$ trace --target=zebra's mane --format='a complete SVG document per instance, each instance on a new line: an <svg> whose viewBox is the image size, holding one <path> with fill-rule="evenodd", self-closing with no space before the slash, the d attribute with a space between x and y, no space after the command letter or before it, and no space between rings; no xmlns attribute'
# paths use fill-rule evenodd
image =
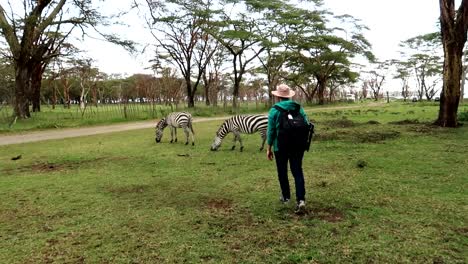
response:
<svg viewBox="0 0 468 264"><path fill-rule="evenodd" d="M221 125L216 133L216 135L222 139L223 138L228 134L226 133L225 133L222 135L221 136L221 132L227 132L228 128L227 129L227 124L229 119L227 120L225 120L222 125Z"/></svg>
<svg viewBox="0 0 468 264"><path fill-rule="evenodd" d="M164 129L167 125L166 118L163 118L157 123L156 127L160 129Z"/></svg>

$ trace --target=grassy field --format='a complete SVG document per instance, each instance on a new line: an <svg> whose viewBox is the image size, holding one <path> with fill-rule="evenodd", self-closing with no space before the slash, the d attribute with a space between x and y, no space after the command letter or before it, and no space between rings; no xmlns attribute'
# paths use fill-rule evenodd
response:
<svg viewBox="0 0 468 264"><path fill-rule="evenodd" d="M160 144L155 144L152 129L0 147L0 259L2 263L239 263L468 263L467 185L468 179L468 125L455 129L442 129L427 124L436 118L438 107L431 104L390 104L380 108L365 108L342 110L311 110L309 116L316 121L317 132L311 152L305 154L304 165L308 206L306 215L294 215L294 205L284 206L278 201L279 190L274 163L267 160L264 152L259 152L260 135L244 136L245 152L230 151L231 135L218 152L210 152L209 148L220 121L194 124L197 142L195 146L184 146L180 131L178 144L168 144L168 130ZM15 161L10 159L21 154L22 158Z"/></svg>

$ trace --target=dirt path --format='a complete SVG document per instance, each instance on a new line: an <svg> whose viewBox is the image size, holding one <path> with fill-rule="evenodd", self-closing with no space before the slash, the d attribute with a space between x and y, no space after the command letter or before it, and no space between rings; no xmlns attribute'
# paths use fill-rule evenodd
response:
<svg viewBox="0 0 468 264"><path fill-rule="evenodd" d="M12 135L0 136L0 145L6 145L33 142L46 140L59 139L100 134L124 131L151 128L155 126L155 120L150 120L152 121L137 122L113 125L99 126L80 128L69 128L57 130L48 130L44 131L28 132ZM344 106L315 108L306 112L316 111L331 110L349 109L367 107L377 107L383 105L379 103L373 103L364 105ZM222 117L202 118L194 118L194 122L202 122L219 120L223 120L227 118L227 116Z"/></svg>

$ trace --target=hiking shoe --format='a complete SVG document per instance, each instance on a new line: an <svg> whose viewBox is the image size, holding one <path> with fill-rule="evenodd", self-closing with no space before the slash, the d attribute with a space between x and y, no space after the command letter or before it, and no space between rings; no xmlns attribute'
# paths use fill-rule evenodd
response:
<svg viewBox="0 0 468 264"><path fill-rule="evenodd" d="M297 205L295 211L296 214L301 214L305 213L305 202L304 200L300 200Z"/></svg>
<svg viewBox="0 0 468 264"><path fill-rule="evenodd" d="M286 205L287 204L289 203L290 199L286 198L285 199L282 195L279 200L281 200L279 201Z"/></svg>

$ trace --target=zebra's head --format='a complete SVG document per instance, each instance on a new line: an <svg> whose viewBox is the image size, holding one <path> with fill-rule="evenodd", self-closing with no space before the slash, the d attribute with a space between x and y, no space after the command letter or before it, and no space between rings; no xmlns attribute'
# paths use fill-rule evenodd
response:
<svg viewBox="0 0 468 264"><path fill-rule="evenodd" d="M163 135L163 131L166 126L167 126L167 122L166 122L165 118L163 118L157 123L156 128L155 136L155 140L158 144L160 142Z"/></svg>
<svg viewBox="0 0 468 264"><path fill-rule="evenodd" d="M216 151L221 145L223 139L226 134L225 130L226 128L226 123L223 123L217 132L215 137L211 146L211 151Z"/></svg>
<svg viewBox="0 0 468 264"><path fill-rule="evenodd" d="M217 134L216 137L215 137L211 147L211 151L214 151L219 150L217 149L221 146L222 140Z"/></svg>

